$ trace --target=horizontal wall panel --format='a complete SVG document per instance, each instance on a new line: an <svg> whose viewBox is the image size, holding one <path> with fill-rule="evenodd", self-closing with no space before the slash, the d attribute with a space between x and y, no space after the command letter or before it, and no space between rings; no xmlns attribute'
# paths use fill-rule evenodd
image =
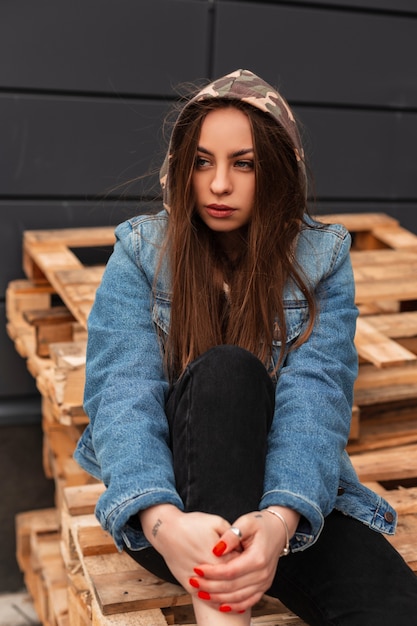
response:
<svg viewBox="0 0 417 626"><path fill-rule="evenodd" d="M417 8L415 0L317 0L288 0L290 3L308 5L308 4L317 5L317 4L326 5L333 8L353 9L372 10L378 10L394 12L400 12L417 13ZM271 0L273 3L280 4L282 0Z"/></svg>
<svg viewBox="0 0 417 626"><path fill-rule="evenodd" d="M131 179L153 169L157 172L163 153L160 127L165 109L160 103L137 103L133 106L111 101L15 98L0 97L0 125L2 140L0 148L0 196L94 196L112 193L116 196L158 193L159 187L156 175L146 180L123 184ZM346 198L377 198L408 199L417 198L414 147L417 142L417 114L303 107L297 107L300 118L306 128L307 146L317 179L317 192L325 197Z"/></svg>
<svg viewBox="0 0 417 626"><path fill-rule="evenodd" d="M417 82L415 78L415 61L417 57L417 19L361 13L353 13L314 8L282 6L271 4L220 2L216 14L214 72L217 76L241 67L250 69L281 88L288 99L300 102L310 102L397 107L417 107Z"/></svg>
<svg viewBox="0 0 417 626"><path fill-rule="evenodd" d="M101 226L115 226L126 219L138 214L154 212L162 207L160 202L149 203L139 202L110 201L72 202L68 201L62 202L29 200L25 202L11 201L0 201L0 293L4 293L8 283L13 280L24 277L22 266L22 239L24 230L43 230L65 228L77 228ZM111 249L95 249L91 251L77 251L78 256L83 263L88 265L106 263Z"/></svg>
<svg viewBox="0 0 417 626"><path fill-rule="evenodd" d="M115 195L148 193L152 185L145 181L124 185L128 181L149 171L155 157L160 164L163 144L161 126L169 105L156 101L141 101L67 97L15 96L0 94L0 196L93 196L111 193Z"/></svg>
<svg viewBox="0 0 417 626"><path fill-rule="evenodd" d="M417 141L417 114L402 114L391 112L360 111L345 109L323 109L304 107L298 107L296 112L302 124L306 149L316 182L318 197L344 200L355 199L366 199L417 200L417 191L416 160L414 147Z"/></svg>
<svg viewBox="0 0 417 626"><path fill-rule="evenodd" d="M11 0L0 2L0 85L9 89L17 88L95 92L106 92L116 96L123 93L163 95L171 93L173 85L206 75L209 3L196 0L57 0Z"/></svg>

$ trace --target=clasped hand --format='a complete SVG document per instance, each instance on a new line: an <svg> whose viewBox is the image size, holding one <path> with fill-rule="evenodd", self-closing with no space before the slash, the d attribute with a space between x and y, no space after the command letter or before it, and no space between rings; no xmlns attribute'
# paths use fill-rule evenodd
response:
<svg viewBox="0 0 417 626"><path fill-rule="evenodd" d="M279 557L286 542L284 527L271 515L265 512L256 511L243 515L234 522L233 526L238 527L242 535L241 540L231 529L231 524L219 516L198 512L184 513L171 505L159 505L141 513L141 520L146 536L156 549L161 553L172 573L185 589L225 611L243 612L258 601L271 585L276 569Z"/></svg>

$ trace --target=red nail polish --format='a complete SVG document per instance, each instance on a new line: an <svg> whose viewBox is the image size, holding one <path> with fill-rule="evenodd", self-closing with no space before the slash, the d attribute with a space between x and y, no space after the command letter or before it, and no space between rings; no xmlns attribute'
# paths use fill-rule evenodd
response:
<svg viewBox="0 0 417 626"><path fill-rule="evenodd" d="M246 612L246 610L239 610L241 611L237 611L237 613L242 614Z"/></svg>
<svg viewBox="0 0 417 626"><path fill-rule="evenodd" d="M195 588L199 588L200 586L199 582L194 578L190 578L189 580L189 584L193 587Z"/></svg>
<svg viewBox="0 0 417 626"><path fill-rule="evenodd" d="M223 605L219 607L219 611L224 612L230 612L232 610L230 606L226 605Z"/></svg>
<svg viewBox="0 0 417 626"><path fill-rule="evenodd" d="M213 551L214 555L219 556L221 556L225 551L227 547L227 544L223 541L219 541L213 549Z"/></svg>
<svg viewBox="0 0 417 626"><path fill-rule="evenodd" d="M199 591L198 594L198 596L200 599L209 600L211 599L211 597L209 593L204 591Z"/></svg>
<svg viewBox="0 0 417 626"><path fill-rule="evenodd" d="M197 576L204 577L204 573L201 569L196 567L195 569L194 567L194 571Z"/></svg>

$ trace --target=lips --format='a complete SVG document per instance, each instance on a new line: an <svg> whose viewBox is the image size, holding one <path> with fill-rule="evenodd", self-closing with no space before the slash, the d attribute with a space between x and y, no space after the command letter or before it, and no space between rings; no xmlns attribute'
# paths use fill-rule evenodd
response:
<svg viewBox="0 0 417 626"><path fill-rule="evenodd" d="M206 205L205 209L210 216L216 218L224 218L229 217L233 214L236 209L227 205L209 204L211 205Z"/></svg>

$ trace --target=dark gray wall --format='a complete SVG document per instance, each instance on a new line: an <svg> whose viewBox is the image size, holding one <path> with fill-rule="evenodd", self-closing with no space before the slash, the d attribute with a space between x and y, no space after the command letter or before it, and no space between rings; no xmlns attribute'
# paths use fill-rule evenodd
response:
<svg viewBox="0 0 417 626"><path fill-rule="evenodd" d="M139 200L151 200L158 195L156 172L165 146L161 125L181 83L215 77L239 67L251 69L278 86L290 101L303 124L305 143L315 177L319 212L384 211L399 219L404 226L417 233L417 185L415 147L417 143L417 85L414 62L417 57L417 5L415 0L329 0L313 1L148 0L4 0L0 4L0 324L4 327L4 291L9 281L21 277L21 237L24 229L114 224L142 209ZM37 391L4 331L0 331L0 400L34 396ZM154 174L141 181L132 180L149 172Z"/></svg>

